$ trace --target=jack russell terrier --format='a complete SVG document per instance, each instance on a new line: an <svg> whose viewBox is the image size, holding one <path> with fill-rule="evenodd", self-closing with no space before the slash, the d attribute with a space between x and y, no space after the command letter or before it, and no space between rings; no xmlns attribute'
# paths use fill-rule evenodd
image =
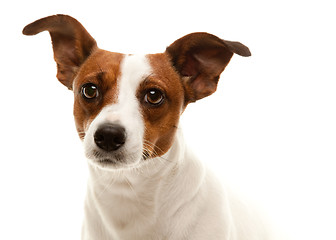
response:
<svg viewBox="0 0 336 240"><path fill-rule="evenodd" d="M26 35L34 35L44 31L49 31L51 37L58 80L74 93L74 115L77 131L82 141L89 164L89 175L82 239L99 240L180 240L184 239L197 240L252 240L269 239L263 226L251 211L229 191L223 188L212 174L186 147L179 126L179 119L188 104L208 96L215 92L220 75L226 67L234 53L243 56L251 56L249 49L239 42L226 41L207 33L192 33L177 40L167 48L164 53L141 55L124 54L106 51L98 48L96 42L81 24L74 18L64 15L54 15L36 21L26 26L22 33Z"/></svg>

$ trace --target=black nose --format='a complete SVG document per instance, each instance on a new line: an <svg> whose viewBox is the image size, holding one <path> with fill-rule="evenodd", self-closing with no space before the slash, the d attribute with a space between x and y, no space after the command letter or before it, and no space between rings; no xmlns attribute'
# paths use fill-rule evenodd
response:
<svg viewBox="0 0 336 240"><path fill-rule="evenodd" d="M118 149L125 143L126 139L126 133L125 128L119 125L115 124L105 124L100 127L97 130L94 135L94 140L97 146L102 149L106 151L114 151Z"/></svg>

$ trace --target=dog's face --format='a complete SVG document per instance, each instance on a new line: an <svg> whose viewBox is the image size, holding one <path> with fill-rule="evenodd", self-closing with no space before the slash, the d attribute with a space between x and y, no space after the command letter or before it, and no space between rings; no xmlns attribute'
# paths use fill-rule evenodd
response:
<svg viewBox="0 0 336 240"><path fill-rule="evenodd" d="M196 33L188 35L176 41L166 49L165 53L142 55L128 55L106 51L98 48L95 41L78 21L68 16L56 15L39 20L29 25L23 30L24 34L33 35L45 30L49 31L52 39L54 54L58 70L57 79L74 92L74 115L79 136L83 140L86 154L91 163L102 168L120 168L135 167L151 158L161 156L168 151L173 142L180 115L188 104L211 94L216 90L218 79L234 53L244 56L250 56L248 48L237 42L226 41L206 33Z"/></svg>
<svg viewBox="0 0 336 240"><path fill-rule="evenodd" d="M98 50L84 62L73 83L73 89L75 96L74 113L77 129L84 142L86 156L95 163L105 167L116 167L135 166L141 161L161 155L167 151L171 145L184 104L184 91L179 76L173 68L167 64L169 60L165 54L145 55L125 55Z"/></svg>

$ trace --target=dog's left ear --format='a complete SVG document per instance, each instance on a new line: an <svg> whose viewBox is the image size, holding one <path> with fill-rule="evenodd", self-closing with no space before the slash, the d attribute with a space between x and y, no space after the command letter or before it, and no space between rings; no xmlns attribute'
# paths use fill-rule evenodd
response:
<svg viewBox="0 0 336 240"><path fill-rule="evenodd" d="M54 58L57 64L57 77L60 82L71 90L72 90L72 84L78 69L87 58L97 47L96 42L86 30L77 20L69 16L59 14L40 19L26 26L23 30L23 34L28 35L34 35L44 31L49 31L52 41L54 54Z"/></svg>
<svg viewBox="0 0 336 240"><path fill-rule="evenodd" d="M218 81L221 74L229 62L234 53L245 57L252 56L248 48L239 42L234 42L223 40L213 35L206 33L192 33L177 40L166 49L166 53L171 57L172 64L185 81L184 84L186 92L186 104L200 99L210 95L216 91Z"/></svg>

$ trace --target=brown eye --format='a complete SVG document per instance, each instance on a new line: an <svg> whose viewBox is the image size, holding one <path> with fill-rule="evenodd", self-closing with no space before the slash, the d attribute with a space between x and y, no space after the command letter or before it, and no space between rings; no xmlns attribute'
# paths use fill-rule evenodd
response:
<svg viewBox="0 0 336 240"><path fill-rule="evenodd" d="M91 83L87 83L82 86L81 93L83 97L83 98L91 100L89 99L92 99L98 97L98 91L97 87L93 84Z"/></svg>
<svg viewBox="0 0 336 240"><path fill-rule="evenodd" d="M148 90L144 98L144 101L147 103L152 105L157 106L161 105L164 101L164 96L162 92L160 90L156 89L151 89L149 90Z"/></svg>

